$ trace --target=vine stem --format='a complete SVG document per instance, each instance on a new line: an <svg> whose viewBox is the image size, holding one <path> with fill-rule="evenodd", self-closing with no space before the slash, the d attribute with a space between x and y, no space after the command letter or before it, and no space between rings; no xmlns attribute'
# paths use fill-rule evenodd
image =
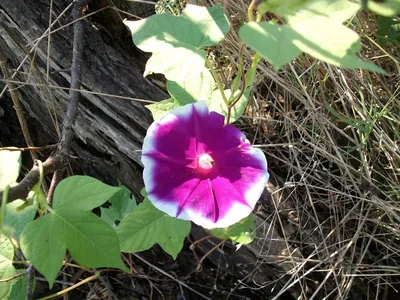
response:
<svg viewBox="0 0 400 300"><path fill-rule="evenodd" d="M255 1L253 0L250 4L248 10L248 22L252 22L253 20L253 11L255 7L255 3L254 3Z"/></svg>
<svg viewBox="0 0 400 300"><path fill-rule="evenodd" d="M214 79L217 84L219 91L220 89L221 95L222 97L227 106L229 102L225 94L223 85L218 76L217 72L216 72L208 58L206 56L206 61L205 59L206 65L210 71Z"/></svg>
<svg viewBox="0 0 400 300"><path fill-rule="evenodd" d="M241 73L241 80L242 86L241 84L241 89L237 97L236 97L232 100L228 102L227 125L228 123L229 125L231 115L231 111L232 109L237 103L243 95L246 89L246 80L244 70L243 55L244 45L242 45L239 51L239 66Z"/></svg>

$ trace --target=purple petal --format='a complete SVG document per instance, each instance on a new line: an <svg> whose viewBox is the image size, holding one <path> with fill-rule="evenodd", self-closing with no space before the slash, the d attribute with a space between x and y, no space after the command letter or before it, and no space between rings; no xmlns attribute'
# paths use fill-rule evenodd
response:
<svg viewBox="0 0 400 300"><path fill-rule="evenodd" d="M184 106L170 112L160 120L153 123L149 129L143 145L142 160L145 167L144 172L144 180L149 198L155 206L172 216L190 220L206 228L226 227L232 225L250 214L262 192L268 179L267 164L264 154L258 149L254 149L246 139L242 132L232 125L224 126L224 117L214 112L209 113L205 102L201 101L194 104Z"/></svg>

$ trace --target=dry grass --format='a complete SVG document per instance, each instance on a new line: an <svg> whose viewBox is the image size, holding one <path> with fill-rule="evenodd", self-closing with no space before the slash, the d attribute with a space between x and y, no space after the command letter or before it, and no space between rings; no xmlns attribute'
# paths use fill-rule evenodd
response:
<svg viewBox="0 0 400 300"><path fill-rule="evenodd" d="M346 70L331 66L303 55L277 73L265 61L260 64L252 101L243 125L253 136L254 144L264 149L268 159L274 185L270 189L276 202L273 214L274 225L277 229L289 221L296 228L286 236L284 228L282 238L295 253L286 259L291 263L290 278L284 290L296 285L301 289L300 299L356 299L357 295L363 300L366 295L370 299L390 299L390 292L397 291L400 273L400 151L399 147L400 133L400 99L400 49L395 47L383 48L377 43L375 17L362 11L354 19L351 26L361 35L363 47L361 57L372 61L387 71L389 75L383 76L361 70ZM222 4L235 29L247 18L247 1L220 0L212 2ZM237 62L240 42L234 31L218 49L223 61ZM234 67L228 63L221 68L229 73ZM251 64L251 52L246 52L246 63ZM267 247L263 253L266 262L270 252Z"/></svg>

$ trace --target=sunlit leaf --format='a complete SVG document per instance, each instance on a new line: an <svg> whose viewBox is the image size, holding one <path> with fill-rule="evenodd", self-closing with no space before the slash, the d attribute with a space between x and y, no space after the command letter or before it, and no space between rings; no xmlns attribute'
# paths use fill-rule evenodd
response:
<svg viewBox="0 0 400 300"><path fill-rule="evenodd" d="M202 100L208 101L211 98L215 84L214 80L209 70L204 68L201 72L193 75L181 82L167 81L167 89L171 96L183 105L191 103Z"/></svg>
<svg viewBox="0 0 400 300"><path fill-rule="evenodd" d="M133 40L137 47L144 51L153 53L146 66L145 75L152 73L163 73L168 80L172 80L177 82L181 82L195 73L199 73L203 70L205 63L205 54L202 48L218 44L225 36L229 30L229 22L224 14L220 5L212 7L206 7L191 5L187 5L181 16L176 16L165 14L154 15L148 18L138 21L124 21L131 31Z"/></svg>
<svg viewBox="0 0 400 300"><path fill-rule="evenodd" d="M151 112L154 120L158 120L160 119L166 114L170 111L183 105L176 100L177 99L171 98L152 104L146 106Z"/></svg>
<svg viewBox="0 0 400 300"><path fill-rule="evenodd" d="M21 163L20 151L15 151L1 150L0 153L0 190L3 190L6 185L12 183L16 181L18 177Z"/></svg>
<svg viewBox="0 0 400 300"><path fill-rule="evenodd" d="M365 62L356 57L355 53L361 49L359 36L354 32L340 23L322 16L314 16L313 18L285 25L263 22L258 23L252 22L245 25L241 28L239 33L242 40L246 43L254 50L258 52L273 65L275 69L279 69L285 64L293 60L302 52L306 53L328 63L345 68L363 68L378 72L384 73L384 71L370 62Z"/></svg>
<svg viewBox="0 0 400 300"><path fill-rule="evenodd" d="M349 19L353 16L359 11L361 7L360 3L354 1L348 0L312 0L306 2L291 13L287 18L288 24L293 23L312 18L318 15L319 16L330 19L337 22L337 23L341 23Z"/></svg>
<svg viewBox="0 0 400 300"><path fill-rule="evenodd" d="M170 111L180 106L186 105L198 101L205 100L210 111L214 111L226 117L228 114L228 107L223 98L219 89L217 88L212 76L208 70L205 68L202 72L192 76L180 84L176 82L169 81L167 85L168 91L171 94L172 98L153 104L147 106L151 111L155 120L160 118ZM231 110L230 123L234 122L243 114L248 102L249 90L247 90L241 98L236 103ZM227 89L224 92L227 99L230 99L232 91ZM234 95L236 96L239 94L239 90Z"/></svg>
<svg viewBox="0 0 400 300"><path fill-rule="evenodd" d="M213 91L212 98L206 101L210 111L215 111L222 115L226 118L228 115L228 107L223 98L220 91L217 89ZM248 104L249 90L244 92L244 93L232 108L231 107L230 123L234 122L242 116ZM228 100L231 98L231 90L228 89L224 91L225 95ZM234 96L238 96L240 91L237 91Z"/></svg>
<svg viewBox="0 0 400 300"><path fill-rule="evenodd" d="M306 3L312 1L310 0L264 0L257 6L257 10L262 14L265 14L266 12L270 12L283 17L286 17L291 14L297 9Z"/></svg>

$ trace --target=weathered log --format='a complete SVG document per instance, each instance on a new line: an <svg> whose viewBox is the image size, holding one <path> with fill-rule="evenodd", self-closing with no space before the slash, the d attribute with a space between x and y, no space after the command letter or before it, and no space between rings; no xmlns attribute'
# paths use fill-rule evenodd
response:
<svg viewBox="0 0 400 300"><path fill-rule="evenodd" d="M106 181L115 183L119 180L136 192L143 186L141 178L140 155L141 144L147 128L152 120L150 114L141 102L117 98L119 96L156 101L167 97L166 93L142 76L143 56L135 56L139 52L127 51L115 41L111 46L105 42L103 34L89 21L85 21L84 54L82 69L82 89L90 91L81 95L77 121L74 129L76 134L73 149L85 172ZM61 27L72 21L70 8L57 21L51 29L52 33L48 50L48 35L41 39L13 80L22 84L15 83L16 86L23 86L18 89L20 99L26 109L26 113L40 124L42 134L51 137L47 140L58 141L60 123L65 115L70 77L69 69L71 64L72 50L72 26ZM32 48L36 40L42 36L49 26L49 18L50 10L48 1L15 1L3 0L0 5L0 42L8 60L16 69ZM70 1L55 0L52 9L52 20L56 19L70 3ZM117 95L107 96L100 94ZM49 68L47 77L47 65Z"/></svg>

